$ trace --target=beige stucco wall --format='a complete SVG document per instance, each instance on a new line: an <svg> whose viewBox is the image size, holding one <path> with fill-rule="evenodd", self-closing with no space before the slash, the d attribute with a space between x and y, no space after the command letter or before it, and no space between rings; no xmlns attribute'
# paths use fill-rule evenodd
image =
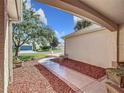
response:
<svg viewBox="0 0 124 93"><path fill-rule="evenodd" d="M116 47L117 45L116 40L117 42L116 38L117 32L111 32L105 29L105 30L95 32L84 34L78 36L67 38L65 40L65 51L67 55L68 53L68 57L72 59L77 60L88 63L94 65L106 68L112 66L112 61L115 61L116 63L116 51L117 53Z"/></svg>
<svg viewBox="0 0 124 93"><path fill-rule="evenodd" d="M0 93L3 93L4 91L4 0L1 0L0 5Z"/></svg>
<svg viewBox="0 0 124 93"><path fill-rule="evenodd" d="M12 65L13 67L12 59L13 55L12 54L12 28L11 24L12 20L22 21L18 19L14 19L10 18L10 15L8 15L8 11L12 10L12 8L9 8L7 11L7 0L1 0L0 5L0 93L7 93L7 89L8 85L10 82L11 81L12 83L13 70ZM18 2L16 2L20 5L22 4L21 0ZM21 5L19 8L20 13L19 14L21 13ZM11 12L11 14L17 15L15 13ZM12 4L14 5L11 1L11 6ZM10 0L12 1L14 0ZM15 10L17 10L16 8ZM17 16L16 18L18 18ZM11 19L11 23L10 21Z"/></svg>
<svg viewBox="0 0 124 93"><path fill-rule="evenodd" d="M119 40L119 61L124 62L124 24L120 26L119 37L120 37Z"/></svg>
<svg viewBox="0 0 124 93"><path fill-rule="evenodd" d="M13 71L9 69L12 69L11 65L12 63L10 60L11 60L10 57L12 58L12 55L9 53L12 52L10 48L12 47L10 47L11 43L10 45L11 42L10 42L12 38L11 37L11 33L9 29L11 28L10 25L10 23L8 17L6 5L6 1L5 3L6 0L1 0L0 7L0 93L7 93L7 89L10 79L10 71ZM8 62L11 62L11 64L10 63ZM5 8L4 6L5 4Z"/></svg>

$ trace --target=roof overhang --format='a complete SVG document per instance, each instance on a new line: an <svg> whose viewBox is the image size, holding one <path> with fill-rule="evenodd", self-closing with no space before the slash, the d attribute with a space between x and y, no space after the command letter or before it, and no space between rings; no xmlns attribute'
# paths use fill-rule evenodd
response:
<svg viewBox="0 0 124 93"><path fill-rule="evenodd" d="M86 28L82 29L78 31L72 32L72 33L65 36L64 35L64 39L66 39L78 36L85 34L96 32L106 30L106 28L100 26L95 24L92 25Z"/></svg>
<svg viewBox="0 0 124 93"><path fill-rule="evenodd" d="M85 17L90 19L96 22L105 27L111 31L116 31L118 30L118 26L116 22L113 21L106 16L102 14L96 10L92 8L93 7L86 5L88 4L83 3L83 1L79 0L37 0L37 1L48 4L49 5L65 11L77 16L81 17ZM102 1L104 1L104 0L100 0L102 4Z"/></svg>
<svg viewBox="0 0 124 93"><path fill-rule="evenodd" d="M23 4L23 0L8 0L8 2L7 6L8 12L9 20L17 22L20 21L22 21L22 12L23 8L22 10Z"/></svg>

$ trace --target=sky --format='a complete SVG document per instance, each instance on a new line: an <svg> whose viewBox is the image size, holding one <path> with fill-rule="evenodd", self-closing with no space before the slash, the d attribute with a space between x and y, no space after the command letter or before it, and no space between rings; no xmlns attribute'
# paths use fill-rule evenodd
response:
<svg viewBox="0 0 124 93"><path fill-rule="evenodd" d="M32 4L32 6L36 12L36 13L40 15L41 18L40 18L42 22L49 26L50 27L54 30L60 42L64 41L60 38L73 32L74 32L74 27L77 21L81 19L70 14L57 9L42 3L37 2L34 0L27 0L27 8L30 8L31 6Z"/></svg>

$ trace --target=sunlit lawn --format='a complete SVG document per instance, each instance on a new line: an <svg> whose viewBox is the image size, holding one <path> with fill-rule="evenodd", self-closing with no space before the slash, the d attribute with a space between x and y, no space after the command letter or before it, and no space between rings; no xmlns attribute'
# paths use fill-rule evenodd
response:
<svg viewBox="0 0 124 93"><path fill-rule="evenodd" d="M19 58L20 60L25 62L26 61L34 60L37 59L44 58L48 56L47 54L22 54L24 55L20 55Z"/></svg>
<svg viewBox="0 0 124 93"><path fill-rule="evenodd" d="M53 49L52 51L54 52L63 52L63 50L59 49ZM52 50L42 50L40 51L37 52L52 52L50 51Z"/></svg>
<svg viewBox="0 0 124 93"><path fill-rule="evenodd" d="M49 50L48 51L44 51L37 53L32 53L20 54L18 58L22 61L26 62L27 61L36 60L34 59L39 59L43 58L48 57L48 52L52 52ZM62 50L56 49L53 50L54 53L61 52L62 52ZM45 52L47 53L44 53Z"/></svg>

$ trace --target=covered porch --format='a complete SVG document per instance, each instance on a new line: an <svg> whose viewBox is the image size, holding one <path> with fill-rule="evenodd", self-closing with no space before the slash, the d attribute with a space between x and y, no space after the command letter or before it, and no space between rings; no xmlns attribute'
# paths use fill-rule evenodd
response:
<svg viewBox="0 0 124 93"><path fill-rule="evenodd" d="M99 0L36 0L38 1L52 6L62 10L73 14L80 17L85 17L89 20L94 21L101 25L101 26L105 27L107 38L112 37L113 37L114 34L114 42L111 42L112 44L114 43L114 47L112 47L112 50L109 56L109 58L104 54L102 52L98 52L100 56L105 55L103 58L106 63L106 60L109 64L109 67L117 66L118 64L119 63L124 62L124 18L123 19L124 15L124 1L122 0L115 0L117 1L109 0L110 1L106 0L101 1ZM7 93L7 88L9 83L13 82L13 78L12 61L12 30L12 22L20 22L22 19L21 14L22 16L22 0L2 0L0 4L0 22L1 26L0 30L0 45L1 43L0 52L0 83L0 93ZM66 54L68 53L68 57L71 59L75 58L76 60L83 61L83 58L77 57L70 52L66 51L65 51L65 55ZM102 59L98 61L97 58L94 61L93 59L93 64L91 58L90 60L84 56L82 56L86 58L85 60L92 63L92 65L97 65L94 63L98 62L103 62ZM102 66L101 63L98 63L97 67L98 65ZM97 56L91 55L95 58ZM107 69L107 64L105 66ZM65 45L65 50L66 50L66 46ZM54 93L54 91L50 88L53 92ZM107 40L106 38L105 43ZM27 77L28 79L30 78L28 77ZM69 90L71 89L69 88L68 88ZM112 65L115 64L117 65ZM16 75L16 70L15 73Z"/></svg>
<svg viewBox="0 0 124 93"><path fill-rule="evenodd" d="M66 66L63 64L65 63L61 64L59 62L55 62L54 58L46 58L44 59L31 61L23 64L23 67L15 69L14 70L14 79L13 83L10 84L8 89L8 93L36 93L34 92L39 93L99 93L100 90L101 92L102 93L107 93L107 91L104 84L107 80L104 73L102 76L102 78L99 77L98 79L93 78L95 75L95 74L92 74L93 77L89 76L90 75L83 74L79 71L75 70L75 67L73 68L69 68L67 65L67 64L71 65L68 63L66 61ZM75 66L76 65L76 61L75 61L73 62L70 59L70 63L72 62L72 66L73 64L75 62ZM97 75L100 75L100 73L98 74L96 72L96 76ZM79 66L78 64L77 62L77 66ZM105 72L103 71L102 71L103 73ZM65 62L64 60L63 62Z"/></svg>

